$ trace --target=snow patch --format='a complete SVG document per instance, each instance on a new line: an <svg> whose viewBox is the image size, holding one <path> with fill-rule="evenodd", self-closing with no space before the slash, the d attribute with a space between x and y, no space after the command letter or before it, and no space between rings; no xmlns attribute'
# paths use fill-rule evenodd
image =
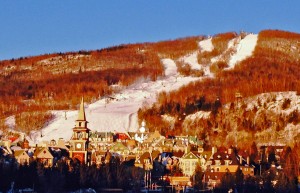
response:
<svg viewBox="0 0 300 193"><path fill-rule="evenodd" d="M231 69L239 62L247 58L247 57L251 56L255 48L257 42L258 36L257 34L250 34L245 37L245 38L241 40L237 46L237 52L233 55L231 57L229 63L229 68L226 69Z"/></svg>
<svg viewBox="0 0 300 193"><path fill-rule="evenodd" d="M187 116L185 119L188 120L188 119L192 120L203 119L208 119L211 113L210 111L206 112L208 111L199 111L195 113Z"/></svg>
<svg viewBox="0 0 300 193"><path fill-rule="evenodd" d="M197 57L198 55L198 51L195 52L189 55L182 58L181 60L185 63L189 64L192 70L200 70L202 69L201 66L198 62L198 58Z"/></svg>
<svg viewBox="0 0 300 193"><path fill-rule="evenodd" d="M214 47L212 43L212 38L210 38L200 41L198 45L199 45L201 53L202 52L206 52L204 51L211 52L214 48Z"/></svg>

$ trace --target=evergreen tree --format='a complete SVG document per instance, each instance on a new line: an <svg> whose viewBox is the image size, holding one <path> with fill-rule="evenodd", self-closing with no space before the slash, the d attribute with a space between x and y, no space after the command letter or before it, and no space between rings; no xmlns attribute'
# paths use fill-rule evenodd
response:
<svg viewBox="0 0 300 193"><path fill-rule="evenodd" d="M222 176L221 181L221 188L224 189L228 190L229 189L234 187L235 180L233 175L229 172L229 171L228 169L227 172Z"/></svg>
<svg viewBox="0 0 300 193"><path fill-rule="evenodd" d="M255 159L258 155L258 151L256 143L255 144L254 140L250 148L250 160L252 163L256 160Z"/></svg>
<svg viewBox="0 0 300 193"><path fill-rule="evenodd" d="M240 167L238 167L235 173L235 183L238 189L242 189L243 187L244 179L244 175Z"/></svg>
<svg viewBox="0 0 300 193"><path fill-rule="evenodd" d="M191 181L193 181L194 187L197 191L198 190L202 189L204 184L203 183L204 172L203 172L201 167L200 164L197 164L195 170L194 175L190 178L192 178Z"/></svg>

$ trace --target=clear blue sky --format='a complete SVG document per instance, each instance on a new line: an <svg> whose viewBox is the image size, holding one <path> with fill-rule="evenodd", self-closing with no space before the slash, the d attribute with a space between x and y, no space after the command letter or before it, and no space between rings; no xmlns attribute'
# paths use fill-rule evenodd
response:
<svg viewBox="0 0 300 193"><path fill-rule="evenodd" d="M109 0L105 1L97 0L23 0L16 1L12 0L0 0L0 60L48 53L97 49L126 43L151 42L195 35L211 35L224 32L233 31L239 32L240 30L257 33L264 29L278 29L300 33L300 0L294 0L253 0L249 1L235 0L133 0Z"/></svg>

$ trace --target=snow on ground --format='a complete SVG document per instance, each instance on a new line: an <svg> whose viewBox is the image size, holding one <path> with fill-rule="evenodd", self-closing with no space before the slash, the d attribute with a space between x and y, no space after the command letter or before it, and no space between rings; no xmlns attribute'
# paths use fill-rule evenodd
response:
<svg viewBox="0 0 300 193"><path fill-rule="evenodd" d="M144 106L153 104L156 100L157 94L163 91L169 92L189 83L201 79L196 77L185 77L178 75L176 63L170 59L162 59L162 62L165 68L165 76L159 78L158 80L154 81L142 79L134 84L109 97L104 98L86 106L85 110L89 128L93 131L106 131L119 132L136 131L139 127L137 113L138 109ZM55 118L45 127L40 131L32 132L28 139L32 145L34 144L49 140L62 138L68 141L71 137L73 128L78 115L78 111L53 111ZM237 53L233 55L230 61L230 67L233 67L236 62L243 59L251 54L256 44L257 39L257 35L250 34L240 41L238 45ZM205 76L213 76L209 69L209 65L204 65L198 64L197 55L197 51L181 59L190 65L191 65L192 69L203 69ZM200 51L211 51L214 49L210 38L199 42ZM230 42L228 46L235 46L238 43Z"/></svg>
<svg viewBox="0 0 300 193"><path fill-rule="evenodd" d="M214 63L220 60L222 60L222 58L225 58L227 54L234 52L236 52L238 45L238 44L241 40L241 36L237 36L239 37L234 38L228 42L227 49L221 54L217 56L212 58L211 61L211 63Z"/></svg>
<svg viewBox="0 0 300 193"><path fill-rule="evenodd" d="M182 58L181 60L185 63L189 64L192 70L201 70L202 68L202 66L198 63L198 59L197 57L198 55L198 51L195 51L195 52L189 55Z"/></svg>
<svg viewBox="0 0 300 193"><path fill-rule="evenodd" d="M205 111L199 111L195 113L187 116L186 118L187 120L189 119L193 120L200 119L204 118L202 119L208 119L211 113L209 110L209 112Z"/></svg>
<svg viewBox="0 0 300 193"><path fill-rule="evenodd" d="M85 110L87 121L89 122L88 127L93 131L113 131L123 132L130 131L135 131L139 128L137 114L139 108L146 104L151 105L156 101L157 94L163 91L169 91L177 89L191 82L200 79L193 77L183 77L178 74L176 65L174 61L170 59L163 59L162 62L165 67L165 76L155 81L145 80L140 81L132 85L121 91L121 92L111 96L111 98L104 98L96 102L86 106ZM44 141L48 141L52 139L56 139L63 138L68 141L71 137L73 128L78 115L78 111L54 111L55 119L40 131L32 133L28 140L34 144Z"/></svg>
<svg viewBox="0 0 300 193"><path fill-rule="evenodd" d="M196 51L192 53L179 59L180 61L181 59L184 63L189 64L192 70L203 70L204 74L204 76L213 77L213 75L210 70L210 65L205 64L207 65L199 64L198 61L198 51ZM205 51L210 52L214 49L212 42L212 38L207 39L203 40L198 43L200 51L203 52Z"/></svg>
<svg viewBox="0 0 300 193"><path fill-rule="evenodd" d="M245 37L245 38L240 41L237 47L237 52L233 55L232 55L230 60L229 63L229 68L226 69L230 69L234 68L235 64L239 63L238 62L243 60L252 55L253 50L254 51L257 41L258 35L256 34L250 34Z"/></svg>
<svg viewBox="0 0 300 193"><path fill-rule="evenodd" d="M296 110L300 110L300 96L294 91L291 91L287 92L278 92L264 93L260 94L255 97L255 101L252 97L246 98L245 102L247 105L247 110L251 110L254 106L258 106L258 102L259 100L261 104L266 104L266 109L271 111L277 114L283 114L287 115L291 113ZM288 108L282 108L284 102L289 99L290 100L290 104Z"/></svg>
<svg viewBox="0 0 300 193"><path fill-rule="evenodd" d="M206 39L202 41L199 42L200 51L203 52L205 51L210 52L214 49L214 47L212 43L212 38L207 38L209 39Z"/></svg>
<svg viewBox="0 0 300 193"><path fill-rule="evenodd" d="M213 77L213 75L210 70L210 65L206 65L200 64L198 62L198 57L197 59L198 53L196 50L195 52L189 55L185 56L180 59L181 60L185 63L189 64L192 70L203 70L204 74L204 76L211 77Z"/></svg>

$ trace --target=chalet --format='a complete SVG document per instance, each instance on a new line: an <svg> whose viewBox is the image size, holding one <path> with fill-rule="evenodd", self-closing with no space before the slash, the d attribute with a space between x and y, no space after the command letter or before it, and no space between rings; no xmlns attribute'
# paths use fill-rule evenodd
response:
<svg viewBox="0 0 300 193"><path fill-rule="evenodd" d="M23 149L19 150L15 150L14 152L14 156L18 163L21 165L29 164L29 160L30 158L26 151Z"/></svg>
<svg viewBox="0 0 300 193"><path fill-rule="evenodd" d="M110 151L124 156L125 154L125 156L129 154L129 150L127 146L126 146L121 142L115 142L110 149Z"/></svg>
<svg viewBox="0 0 300 193"><path fill-rule="evenodd" d="M220 183L223 176L225 174L229 171L232 175L233 174L237 171L238 168L242 170L244 176L252 175L253 177L254 173L254 166L250 165L249 160L249 158L245 159L241 156L236 154L232 151L232 149L227 150L229 151L222 152L218 152L214 153L211 159L209 160L207 168L205 177L205 181L209 186L213 186L213 187Z"/></svg>
<svg viewBox="0 0 300 193"><path fill-rule="evenodd" d="M37 160L37 162L41 163L46 167L52 167L53 165L53 159L54 157L50 152L48 148L49 147L37 147L35 150L33 157L33 158Z"/></svg>
<svg viewBox="0 0 300 193"><path fill-rule="evenodd" d="M185 154L180 158L180 168L182 169L182 173L186 176L191 176L193 175L197 164L199 164L199 157L192 152L189 152Z"/></svg>

